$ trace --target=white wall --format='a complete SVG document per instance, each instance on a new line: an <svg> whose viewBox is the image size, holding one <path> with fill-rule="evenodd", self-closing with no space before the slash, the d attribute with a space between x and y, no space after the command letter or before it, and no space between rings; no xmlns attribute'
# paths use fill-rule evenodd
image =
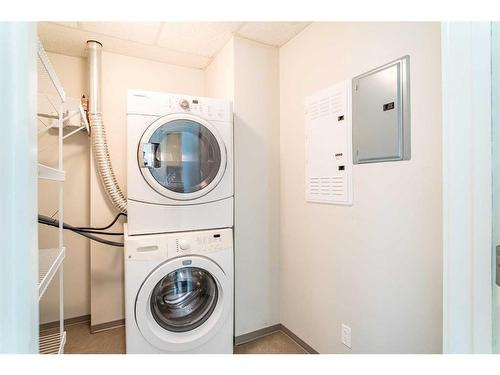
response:
<svg viewBox="0 0 500 375"><path fill-rule="evenodd" d="M205 95L209 97L219 98L234 101L234 40L232 37L231 39L214 58L211 62L205 69Z"/></svg>
<svg viewBox="0 0 500 375"><path fill-rule="evenodd" d="M182 67L110 53L102 52L102 105L103 117L106 129L110 155L116 176L121 187L126 195L126 131L127 121L126 112L127 110L127 89L139 89L197 95L204 95L204 83L205 79L203 70ZM119 320L124 318L123 273L123 249L101 244L91 241L91 324L95 325ZM110 222L117 213L112 207L103 190L93 162L90 160L90 199L91 221L92 226L101 226Z"/></svg>
<svg viewBox="0 0 500 375"><path fill-rule="evenodd" d="M235 283L236 287L235 302L235 337L240 335L279 323L279 206L280 202L279 141L279 57L277 48L267 46L241 38L234 38L234 59L235 162Z"/></svg>
<svg viewBox="0 0 500 375"><path fill-rule="evenodd" d="M235 337L279 323L279 192L279 89L278 52L277 48L235 37L226 45L206 69L206 95L233 100L234 112L235 202Z"/></svg>
<svg viewBox="0 0 500 375"><path fill-rule="evenodd" d="M281 322L320 353L433 353L441 351L442 323L442 232L440 28L438 23L314 23L280 49L280 80L281 250L280 254ZM369 70L407 54L411 57L412 160L408 161L355 165L353 170L354 206L348 207L306 203L304 196L304 98L316 91ZM352 328L352 351L340 344L340 329L342 321Z"/></svg>

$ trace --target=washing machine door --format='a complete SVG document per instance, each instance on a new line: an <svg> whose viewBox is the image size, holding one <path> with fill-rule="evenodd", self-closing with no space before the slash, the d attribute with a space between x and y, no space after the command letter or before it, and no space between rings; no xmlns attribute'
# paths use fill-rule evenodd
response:
<svg viewBox="0 0 500 375"><path fill-rule="evenodd" d="M186 114L171 114L160 118L150 125L141 138L138 150L138 161L141 172L148 184L161 195L177 200L192 200L205 195L215 188L222 178L226 168L226 148L223 141L216 128L207 121L197 116Z"/></svg>
<svg viewBox="0 0 500 375"><path fill-rule="evenodd" d="M208 341L218 332L229 315L231 293L229 280L221 268L214 262L206 258L198 256L187 256L170 260L156 268L145 280L138 293L135 306L135 316L137 324L141 333L148 342L161 350L172 352L177 351L186 352Z"/></svg>

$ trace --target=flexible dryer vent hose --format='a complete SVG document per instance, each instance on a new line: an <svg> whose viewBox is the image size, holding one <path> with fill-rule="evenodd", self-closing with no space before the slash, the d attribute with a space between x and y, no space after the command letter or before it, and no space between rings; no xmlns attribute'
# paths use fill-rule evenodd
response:
<svg viewBox="0 0 500 375"><path fill-rule="evenodd" d="M89 121L91 129L93 154L100 179L109 198L114 206L120 212L127 213L127 201L119 186L113 170L111 160L109 154L107 141L100 105L100 88L101 84L100 80L101 70L101 52L102 46L99 42L93 41L87 41L89 70Z"/></svg>
<svg viewBox="0 0 500 375"><path fill-rule="evenodd" d="M101 114L90 114L89 118L92 134L92 144L95 162L102 183L109 198L118 212L127 213L127 201L119 186L111 164L103 121Z"/></svg>

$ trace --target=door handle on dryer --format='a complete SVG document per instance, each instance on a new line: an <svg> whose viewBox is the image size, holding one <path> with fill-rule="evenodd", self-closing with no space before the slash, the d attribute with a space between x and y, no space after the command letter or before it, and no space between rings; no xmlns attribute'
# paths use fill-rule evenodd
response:
<svg viewBox="0 0 500 375"><path fill-rule="evenodd" d="M158 143L140 143L138 150L138 160L140 168L156 168L160 167L160 161L156 157L156 153L158 149L159 145Z"/></svg>

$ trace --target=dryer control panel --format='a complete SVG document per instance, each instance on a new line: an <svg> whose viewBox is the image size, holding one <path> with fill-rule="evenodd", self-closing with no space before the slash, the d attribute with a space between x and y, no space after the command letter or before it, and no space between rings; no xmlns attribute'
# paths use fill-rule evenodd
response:
<svg viewBox="0 0 500 375"><path fill-rule="evenodd" d="M168 257L171 258L177 256L188 254L199 254L201 255L226 249L232 248L233 244L232 233L232 229L222 229L220 230L216 230L182 233L176 234L171 236L168 241Z"/></svg>
<svg viewBox="0 0 500 375"><path fill-rule="evenodd" d="M139 90L129 90L128 95L127 114L135 114L161 116L172 113L190 113L204 118L211 121L224 121L228 122L232 121L232 106L230 101L221 99L164 93Z"/></svg>

